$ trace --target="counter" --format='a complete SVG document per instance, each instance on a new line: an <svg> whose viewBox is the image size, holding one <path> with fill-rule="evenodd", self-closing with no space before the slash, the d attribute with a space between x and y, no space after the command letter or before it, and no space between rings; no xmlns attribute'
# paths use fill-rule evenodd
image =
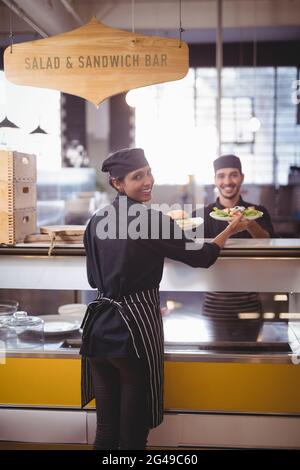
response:
<svg viewBox="0 0 300 470"><path fill-rule="evenodd" d="M160 287L160 291L210 291L214 290L229 291L284 292L300 292L300 239L273 239L271 240L242 240L230 240L222 251L216 263L208 269L195 269L178 262L166 259L163 278ZM18 244L13 247L0 247L0 288L41 289L53 289L86 290L90 289L86 276L84 249L82 245L57 246L52 252L52 256L47 256L48 246L35 244Z"/></svg>
<svg viewBox="0 0 300 470"><path fill-rule="evenodd" d="M212 321L197 313L193 314L185 314L182 319L179 314L171 314L164 318L165 342L165 361L214 362L265 363L290 364L297 361L297 356L300 360L300 322L278 322L249 320L221 321ZM33 343L28 348L24 342L17 348L5 345L5 351L0 345L0 355L2 351L2 362L7 358L36 358L79 359L79 349L81 342L81 334L73 334L65 337L45 338L45 344ZM193 331L192 340L179 333L183 323L186 330ZM172 334L176 328L177 335Z"/></svg>
<svg viewBox="0 0 300 470"><path fill-rule="evenodd" d="M165 419L163 425L151 432L150 441L151 445L194 445L295 447L300 448L300 367L300 322L278 322L264 321L238 324L239 337L224 339L225 324L212 322L198 314L183 318L185 323L190 322L193 332L200 331L195 341L171 342L167 332L171 319L178 332L182 328L176 316L164 318L166 333L165 356ZM0 371L0 424L0 440L38 440L40 435L37 430L42 426L46 415L48 420L56 416L55 431L49 432L42 442L92 442L95 423L94 409L80 410L80 359L78 355L78 337L47 341L42 349L7 350ZM229 240L215 265L207 270L191 268L167 259L160 290L168 292L186 291L190 292L218 290L292 293L289 312L299 312L300 272L300 240L246 240ZM26 245L20 244L14 247L0 247L0 286L4 288L89 290L86 278L84 250L82 246L57 246L49 258L46 246ZM25 414L36 431L33 437L16 430L12 423L21 422ZM249 342L250 326L257 330ZM78 422L78 434L74 435L74 422ZM225 426L229 433L218 432Z"/></svg>

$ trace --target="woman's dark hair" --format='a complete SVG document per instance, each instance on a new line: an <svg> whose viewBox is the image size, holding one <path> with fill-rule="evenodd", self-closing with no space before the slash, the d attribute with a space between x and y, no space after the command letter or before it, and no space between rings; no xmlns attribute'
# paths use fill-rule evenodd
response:
<svg viewBox="0 0 300 470"><path fill-rule="evenodd" d="M109 176L109 183L112 188L116 190L118 189L113 185L113 180L119 180L117 181L122 182L124 179L124 177L113 177Z"/></svg>

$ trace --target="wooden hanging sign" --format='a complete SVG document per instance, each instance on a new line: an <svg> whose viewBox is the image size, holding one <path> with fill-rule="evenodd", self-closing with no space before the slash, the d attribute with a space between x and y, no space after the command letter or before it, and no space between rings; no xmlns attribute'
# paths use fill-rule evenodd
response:
<svg viewBox="0 0 300 470"><path fill-rule="evenodd" d="M99 22L94 17L89 23L72 31L44 39L13 45L11 53L10 47L6 48L4 55L4 67L6 78L14 84L55 89L81 97L97 105L110 96L135 88L153 84L181 79L187 74L189 65L187 44L177 39L163 38L156 36L145 36L109 27Z"/></svg>

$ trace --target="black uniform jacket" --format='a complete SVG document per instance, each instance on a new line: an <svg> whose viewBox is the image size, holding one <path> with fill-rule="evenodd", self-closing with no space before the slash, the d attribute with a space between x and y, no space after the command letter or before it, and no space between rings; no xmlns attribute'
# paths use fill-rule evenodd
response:
<svg viewBox="0 0 300 470"><path fill-rule="evenodd" d="M185 263L193 267L207 268L215 262L219 254L219 247L213 243L205 243L199 250L186 250L186 243L195 243L186 238L185 234L172 219L158 211L150 209L125 196L118 195L112 205L100 210L93 215L88 224L85 232L84 239L87 261L87 270L88 280L91 287L96 288L106 297L117 301L128 295L149 289L158 288L162 277L164 260L165 257ZM113 303L104 310L94 323L88 342L82 344L81 354L85 356L100 357L126 357L134 354L132 343L128 330ZM108 219L108 212L116 228L116 236L102 239L97 235L103 232L103 222ZM124 236L124 229L129 232L131 224L136 224L142 235L134 239ZM121 214L120 206L127 203L126 221ZM131 214L132 209L141 208L141 216ZM170 235L166 234L162 228L166 224L170 226ZM113 219L115 210L116 220Z"/></svg>
<svg viewBox="0 0 300 470"><path fill-rule="evenodd" d="M217 317L218 319L222 318L220 314L220 305L223 305L223 319L238 318L239 313L244 312L261 312L261 303L257 293L247 292L211 292L205 294L203 305L203 313L211 318ZM205 238L214 238L227 227L228 222L215 220L209 215L213 210L214 206L220 209L225 209L217 197L216 202L205 207L204 212L204 234ZM266 208L260 205L257 205L244 201L241 196L237 205L246 207L253 206L258 210L263 211L263 216L255 221L268 232L271 238L275 236L274 231L269 214ZM246 230L230 236L232 238L247 239L251 238L250 233ZM198 215L195 211L194 216Z"/></svg>
<svg viewBox="0 0 300 470"><path fill-rule="evenodd" d="M229 222L216 220L209 215L213 210L214 207L218 207L220 210L225 208L220 202L218 197L215 202L205 207L204 212L204 238L214 238L221 232L225 229ZM270 234L270 238L274 238L275 235L270 216L267 210L264 206L254 204L244 201L241 196L237 204L237 205L246 207L253 206L258 210L263 212L263 216L255 221L265 230ZM231 238L252 238L248 231L243 231L238 233L231 236ZM197 215L201 215L194 210L193 217L197 217Z"/></svg>

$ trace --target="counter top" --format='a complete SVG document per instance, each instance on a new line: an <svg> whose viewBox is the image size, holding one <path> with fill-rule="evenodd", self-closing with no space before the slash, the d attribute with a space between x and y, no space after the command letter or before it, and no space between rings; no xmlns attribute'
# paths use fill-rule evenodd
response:
<svg viewBox="0 0 300 470"><path fill-rule="evenodd" d="M224 248L221 252L220 257L235 257L237 256L242 257L259 257L263 256L266 257L300 257L300 239L228 239Z"/></svg>
<svg viewBox="0 0 300 470"><path fill-rule="evenodd" d="M259 249L270 248L279 249L277 248L296 249L300 249L300 239L286 239L282 238L270 239L256 239L250 238L252 239L230 239L226 241L225 249L240 249L244 248L249 249L257 248Z"/></svg>
<svg viewBox="0 0 300 470"><path fill-rule="evenodd" d="M211 362L265 363L280 363L291 364L300 359L300 322L261 322L252 320L222 321L213 321L196 314L190 314L182 317L174 315L164 319L165 339L165 361ZM15 348L13 343L7 346L7 350L0 350L0 357L3 361L7 357L80 359L79 350L81 341L79 332L68 337L54 338L46 338L44 344L31 344L29 348L24 344L19 348ZM183 328L183 321L186 328Z"/></svg>
<svg viewBox="0 0 300 470"><path fill-rule="evenodd" d="M241 257L254 256L268 256L272 257L285 256L300 256L300 239L231 239L226 242L225 248L221 252L220 257L237 256ZM0 255L29 255L44 256L48 255L49 244L43 243L19 243L12 246L0 244ZM57 243L52 251L51 256L84 256L85 252L83 244L61 244ZM203 240L198 239L197 242L202 245ZM206 241L212 241L209 239Z"/></svg>
<svg viewBox="0 0 300 470"><path fill-rule="evenodd" d="M300 246L299 239L237 240L232 238L221 252L220 256L214 265L207 269L195 269L176 261L165 258L163 277L160 286L160 290L169 291L243 291L266 292L300 292ZM39 246L35 244L18 244L12 247L6 246L0 246L0 288L67 290L90 290L86 274L86 259L83 245L72 245L58 246L53 250L52 255L48 257L48 246Z"/></svg>

